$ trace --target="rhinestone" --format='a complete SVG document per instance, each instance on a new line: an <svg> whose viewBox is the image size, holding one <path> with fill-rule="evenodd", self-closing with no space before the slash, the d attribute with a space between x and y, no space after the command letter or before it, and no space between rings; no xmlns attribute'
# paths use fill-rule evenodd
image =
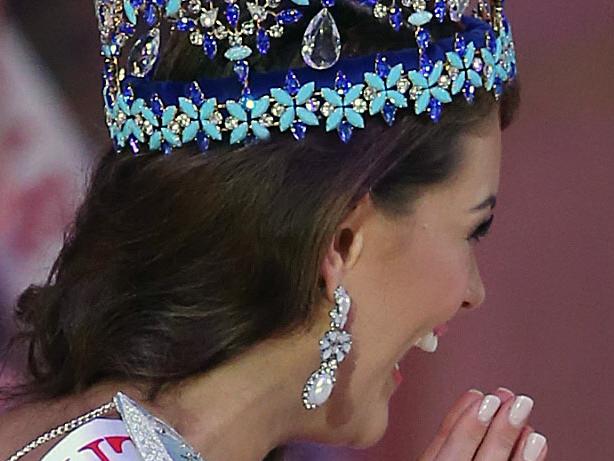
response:
<svg viewBox="0 0 614 461"><path fill-rule="evenodd" d="M379 19L386 17L388 8L383 4L379 3L377 3L374 8L373 11L374 16Z"/></svg>
<svg viewBox="0 0 614 461"><path fill-rule="evenodd" d="M484 69L484 74L487 79L490 78L494 71L493 66L491 65L486 65Z"/></svg>
<svg viewBox="0 0 614 461"><path fill-rule="evenodd" d="M402 93L406 93L409 88L411 84L408 78L403 77L402 76L397 83L397 90Z"/></svg>
<svg viewBox="0 0 614 461"><path fill-rule="evenodd" d="M275 24L270 27L269 31L269 35L274 38L279 38L283 35L284 29L282 25L278 24Z"/></svg>
<svg viewBox="0 0 614 461"><path fill-rule="evenodd" d="M284 106L278 103L276 103L272 106L271 111L271 112L274 116L278 117L282 114L284 110Z"/></svg>
<svg viewBox="0 0 614 461"><path fill-rule="evenodd" d="M217 39L221 40L225 39L228 35L228 33L227 29L223 26L219 26L214 30L214 34Z"/></svg>
<svg viewBox="0 0 614 461"><path fill-rule="evenodd" d="M310 111L316 113L320 107L320 102L317 98L312 98L307 101L305 107Z"/></svg>
<svg viewBox="0 0 614 461"><path fill-rule="evenodd" d="M134 118L135 123L140 127L143 125L143 121L144 121L141 115L139 114L137 114Z"/></svg>
<svg viewBox="0 0 614 461"><path fill-rule="evenodd" d="M272 115L270 114L264 114L260 119L260 120L265 126L270 127L274 124L274 119Z"/></svg>
<svg viewBox="0 0 614 461"><path fill-rule="evenodd" d="M266 18L267 12L265 8L265 7L258 5L257 3L247 2L247 7L250 14L253 19L257 21L260 21Z"/></svg>
<svg viewBox="0 0 614 461"><path fill-rule="evenodd" d="M219 9L220 8L216 7L209 10L204 10L200 17L200 22L203 27L207 28L211 28L215 24L217 17Z"/></svg>
<svg viewBox="0 0 614 461"><path fill-rule="evenodd" d="M455 80L460 72L458 69L452 66L447 66L447 72L451 79Z"/></svg>
<svg viewBox="0 0 614 461"><path fill-rule="evenodd" d="M479 73L483 70L483 62L481 58L477 57L475 57L473 61L472 66L475 71Z"/></svg>
<svg viewBox="0 0 614 461"><path fill-rule="evenodd" d="M153 126L149 121L145 120L143 123L143 130L148 136L152 135L154 130Z"/></svg>
<svg viewBox="0 0 614 461"><path fill-rule="evenodd" d="M366 87L363 92L363 97L368 101L374 99L376 92L376 91L374 88L370 87Z"/></svg>
<svg viewBox="0 0 614 461"><path fill-rule="evenodd" d="M231 46L238 46L242 45L242 37L238 34L230 34L228 38L230 47Z"/></svg>
<svg viewBox="0 0 614 461"><path fill-rule="evenodd" d="M195 32L190 33L189 37L192 44L198 46L202 46L203 42L203 38L204 38L202 33L198 31L193 31Z"/></svg>
<svg viewBox="0 0 614 461"><path fill-rule="evenodd" d="M242 34L249 35L253 35L255 31L255 23L252 21L246 21L242 26L241 30Z"/></svg>
<svg viewBox="0 0 614 461"><path fill-rule="evenodd" d="M117 123L121 126L127 120L127 116L126 115L123 111L119 111L115 119Z"/></svg>
<svg viewBox="0 0 614 461"><path fill-rule="evenodd" d="M224 123L225 127L229 130L231 130L237 127L239 123L237 119L233 117L228 117L225 121Z"/></svg>
<svg viewBox="0 0 614 461"><path fill-rule="evenodd" d="M281 0L267 0L265 5L272 9L274 9L278 7L281 3Z"/></svg>
<svg viewBox="0 0 614 461"><path fill-rule="evenodd" d="M153 70L158 58L160 45L160 31L158 28L154 28L136 42L129 55L128 62L128 67L130 70L131 75L142 78L143 77Z"/></svg>
<svg viewBox="0 0 614 461"><path fill-rule="evenodd" d="M307 400L311 404L317 406L322 405L331 395L334 383L332 375L319 370L312 375L312 383L309 387Z"/></svg>
<svg viewBox="0 0 614 461"><path fill-rule="evenodd" d="M413 86L410 90L409 92L410 98L414 100L417 99L421 92L422 91L415 86Z"/></svg>
<svg viewBox="0 0 614 461"><path fill-rule="evenodd" d="M426 9L426 0L413 0L411 1L413 8L417 11L422 11Z"/></svg>
<svg viewBox="0 0 614 461"><path fill-rule="evenodd" d="M177 134L179 134L181 130L181 126L176 120L169 125L170 130L173 132Z"/></svg>
<svg viewBox="0 0 614 461"><path fill-rule="evenodd" d="M412 4L412 0L401 0L401 4L405 7L410 8Z"/></svg>
<svg viewBox="0 0 614 461"><path fill-rule="evenodd" d="M330 114L332 110L332 105L327 101L322 104L321 109L320 109L323 116L328 117Z"/></svg>
<svg viewBox="0 0 614 461"><path fill-rule="evenodd" d="M185 114L181 114L177 116L176 121L180 126L184 128L189 125L190 121L191 121L189 117Z"/></svg>
<svg viewBox="0 0 614 461"><path fill-rule="evenodd" d="M214 111L210 117L211 122L217 125L218 125L223 122L223 117L221 113L218 111Z"/></svg>
<svg viewBox="0 0 614 461"><path fill-rule="evenodd" d="M440 87L446 88L449 86L450 82L450 78L446 75L442 75L439 79L438 84Z"/></svg>
<svg viewBox="0 0 614 461"><path fill-rule="evenodd" d="M354 100L353 105L354 109L358 112L361 113L365 112L367 108L367 104L365 100L360 98L356 98L358 99Z"/></svg>
<svg viewBox="0 0 614 461"><path fill-rule="evenodd" d="M187 7L188 12L194 15L198 14L202 8L200 0L190 0Z"/></svg>

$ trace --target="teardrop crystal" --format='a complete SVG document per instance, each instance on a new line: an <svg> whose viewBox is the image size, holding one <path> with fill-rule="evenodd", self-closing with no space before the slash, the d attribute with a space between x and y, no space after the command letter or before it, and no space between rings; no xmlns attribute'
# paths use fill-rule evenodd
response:
<svg viewBox="0 0 614 461"><path fill-rule="evenodd" d="M309 23L304 33L301 52L304 62L309 66L318 70L326 69L334 65L339 60L341 49L341 42L338 28L332 16L327 8L323 8Z"/></svg>
<svg viewBox="0 0 614 461"><path fill-rule="evenodd" d="M450 4L450 17L453 21L458 22L462 19L462 15L463 15L471 0L453 0Z"/></svg>
<svg viewBox="0 0 614 461"><path fill-rule="evenodd" d="M158 28L154 28L137 40L130 53L128 60L128 68L131 75L140 78L145 77L154 67L158 59L160 47L160 31Z"/></svg>

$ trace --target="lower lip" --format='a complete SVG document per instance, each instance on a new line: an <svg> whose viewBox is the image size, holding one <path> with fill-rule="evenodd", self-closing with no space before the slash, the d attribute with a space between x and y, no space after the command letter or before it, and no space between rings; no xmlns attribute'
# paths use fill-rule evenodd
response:
<svg viewBox="0 0 614 461"><path fill-rule="evenodd" d="M401 384L403 380L403 377L400 371L395 367L394 367L391 373L397 386Z"/></svg>

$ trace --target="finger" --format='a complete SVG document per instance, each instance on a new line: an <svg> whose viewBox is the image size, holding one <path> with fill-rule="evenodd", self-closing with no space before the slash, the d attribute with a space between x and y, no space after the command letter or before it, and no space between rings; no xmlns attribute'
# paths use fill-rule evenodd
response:
<svg viewBox="0 0 614 461"><path fill-rule="evenodd" d="M476 389L471 389L463 394L454 404L444 419L440 426L435 438L424 453L420 458L419 461L430 461L434 460L456 423L466 409L477 401L481 401L484 395L482 392Z"/></svg>
<svg viewBox="0 0 614 461"><path fill-rule="evenodd" d="M529 397L524 395L520 395L503 403L492 421L482 444L476 454L475 461L505 461L509 460L528 417L533 407L533 400Z"/></svg>
<svg viewBox="0 0 614 461"><path fill-rule="evenodd" d="M449 435L435 459L438 461L458 461L473 460L474 455L486 434L489 426L488 418L484 419L485 414L492 416L500 405L501 401L499 397L490 393L482 399L475 402L465 410L452 429Z"/></svg>
<svg viewBox="0 0 614 461"><path fill-rule="evenodd" d="M512 461L541 461L545 459L548 447L546 437L542 434L535 432L531 426L527 425L523 430L522 434L516 447Z"/></svg>

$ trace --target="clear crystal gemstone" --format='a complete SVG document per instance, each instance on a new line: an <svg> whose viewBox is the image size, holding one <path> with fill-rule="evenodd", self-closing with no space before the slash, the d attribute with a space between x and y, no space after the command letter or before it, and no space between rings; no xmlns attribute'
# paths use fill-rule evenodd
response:
<svg viewBox="0 0 614 461"><path fill-rule="evenodd" d="M374 8L373 11L374 16L379 19L386 17L388 9L387 6L381 3L377 3Z"/></svg>
<svg viewBox="0 0 614 461"><path fill-rule="evenodd" d="M318 70L326 69L334 65L339 60L341 49L341 45L339 31L333 17L330 13L327 8L323 8L310 22L305 31L302 44L301 52L304 62L311 67Z"/></svg>
<svg viewBox="0 0 614 461"><path fill-rule="evenodd" d="M188 12L189 12L194 15L198 14L202 8L200 0L189 0L187 7Z"/></svg>
<svg viewBox="0 0 614 461"><path fill-rule="evenodd" d="M315 373L313 385L309 387L308 396L309 402L318 406L323 404L329 397L331 395L334 383L332 377L328 373L319 371Z"/></svg>
<svg viewBox="0 0 614 461"><path fill-rule="evenodd" d="M128 62L128 69L130 69L130 75L141 78L148 74L154 67L158 58L160 47L160 32L158 28L153 28L136 42L129 55Z"/></svg>
<svg viewBox="0 0 614 461"><path fill-rule="evenodd" d="M238 125L239 124L237 119L233 117L228 117L225 121L225 127L230 130L231 130L237 127Z"/></svg>
<svg viewBox="0 0 614 461"><path fill-rule="evenodd" d="M246 35L253 35L255 31L256 27L254 22L252 21L245 21L241 27L241 32Z"/></svg>
<svg viewBox="0 0 614 461"><path fill-rule="evenodd" d="M238 46L242 45L242 37L238 34L230 34L228 38L230 47L231 46Z"/></svg>
<svg viewBox="0 0 614 461"><path fill-rule="evenodd" d="M189 37L192 44L198 46L202 46L204 37L202 33L199 31L195 31L191 33L190 33Z"/></svg>
<svg viewBox="0 0 614 461"><path fill-rule="evenodd" d="M211 116L210 118L211 122L217 125L221 124L223 120L223 116L222 115L219 111L215 111Z"/></svg>
<svg viewBox="0 0 614 461"><path fill-rule="evenodd" d="M260 119L263 125L270 127L274 124L274 119L272 115L270 114L264 114Z"/></svg>
<svg viewBox="0 0 614 461"><path fill-rule="evenodd" d="M203 11L200 17L200 22L203 27L207 28L211 28L215 24L217 17L219 9L218 7L211 8L213 9Z"/></svg>
<svg viewBox="0 0 614 461"><path fill-rule="evenodd" d="M460 21L465 10L470 2L470 0L451 0L449 8L450 8L450 17L452 20L457 22Z"/></svg>
<svg viewBox="0 0 614 461"><path fill-rule="evenodd" d="M330 114L332 110L332 105L328 102L327 101L322 104L321 109L320 109L323 116L328 117Z"/></svg>
<svg viewBox="0 0 614 461"><path fill-rule="evenodd" d="M370 87L366 87L364 90L363 95L366 100L369 101L373 99L374 99L376 91L374 88Z"/></svg>
<svg viewBox="0 0 614 461"><path fill-rule="evenodd" d="M365 112L367 108L367 104L365 100L360 98L356 98L358 99L354 100L353 105L354 109L358 112L361 113Z"/></svg>
<svg viewBox="0 0 614 461"><path fill-rule="evenodd" d="M310 111L316 113L320 107L320 102L319 100L315 98L310 98L306 103L306 108Z"/></svg>
<svg viewBox="0 0 614 461"><path fill-rule="evenodd" d="M282 114L284 110L284 106L278 103L276 103L272 106L271 111L271 112L274 116L278 117Z"/></svg>
<svg viewBox="0 0 614 461"><path fill-rule="evenodd" d="M410 89L409 94L411 99L414 100L418 98L422 91L415 86L414 86Z"/></svg>
<svg viewBox="0 0 614 461"><path fill-rule="evenodd" d="M228 36L228 32L226 28L223 26L219 26L214 30L214 34L215 36L218 40L222 40L226 38Z"/></svg>
<svg viewBox="0 0 614 461"><path fill-rule="evenodd" d="M283 35L284 29L282 25L278 24L275 24L270 27L269 31L269 35L274 38L279 38Z"/></svg>
<svg viewBox="0 0 614 461"><path fill-rule="evenodd" d="M407 78L403 77L402 76L397 83L397 90L402 93L406 93L410 86L410 82Z"/></svg>
<svg viewBox="0 0 614 461"><path fill-rule="evenodd" d="M446 75L443 75L439 78L438 85L443 88L447 88L449 86L450 82L450 78Z"/></svg>
<svg viewBox="0 0 614 461"><path fill-rule="evenodd" d="M266 11L265 7L257 4L258 3L247 2L247 7L250 14L254 20L259 21L265 19L267 11Z"/></svg>

